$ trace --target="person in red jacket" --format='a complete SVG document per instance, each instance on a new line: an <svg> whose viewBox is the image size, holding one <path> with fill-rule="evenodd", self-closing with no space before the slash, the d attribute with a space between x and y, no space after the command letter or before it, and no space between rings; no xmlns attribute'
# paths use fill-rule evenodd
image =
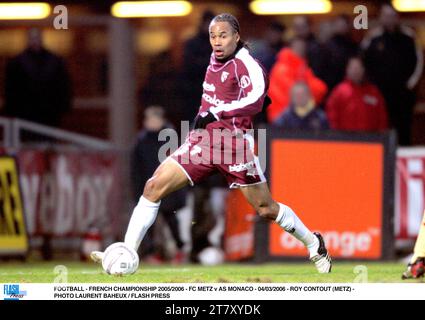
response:
<svg viewBox="0 0 425 320"><path fill-rule="evenodd" d="M361 57L354 57L349 60L346 70L346 79L338 85L335 88L331 93L326 104L326 111L331 128L336 130L359 131L371 131L373 132L386 130L388 126L387 114L384 99L378 88L374 85L366 80L365 75L365 68Z"/></svg>
<svg viewBox="0 0 425 320"><path fill-rule="evenodd" d="M310 89L316 105L321 103L327 92L327 87L325 83L314 75L313 71L309 67L305 58L306 44L304 40L296 38L292 40L290 48L284 48L279 52L277 60L271 71L270 78L270 84L268 93L273 103L268 107L267 112L268 122L274 122L282 113L290 103L290 93L291 89L295 83L301 81L307 83Z"/></svg>

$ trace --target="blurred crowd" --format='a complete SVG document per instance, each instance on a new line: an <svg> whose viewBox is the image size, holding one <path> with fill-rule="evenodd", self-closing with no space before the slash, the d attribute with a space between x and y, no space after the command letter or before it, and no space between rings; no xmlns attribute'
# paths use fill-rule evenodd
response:
<svg viewBox="0 0 425 320"><path fill-rule="evenodd" d="M268 123L285 130L314 130L325 129L370 132L377 132L393 129L397 132L399 145L410 145L413 113L416 100L415 90L423 72L423 52L416 38L414 31L401 23L399 15L390 5L383 5L380 9L377 26L366 33L361 41L354 41L352 18L343 14L328 21L326 37L316 36L313 30L317 29L308 16L296 16L290 28L278 22L271 22L264 35L259 39L250 39L251 52L262 64L269 75L270 82L269 93L272 103L264 114L257 115L256 124ZM162 73L161 89L166 80L172 78L169 93L174 97L172 105L165 101L161 104L178 120L191 120L196 115L202 90L201 86L211 51L208 38L208 25L213 16L213 12L205 12L196 35L185 43L183 53L183 64L180 72L170 72ZM157 98L150 99L144 93L142 101L146 106L158 103ZM142 91L151 93L158 89L152 88L154 82L148 81L148 85ZM159 73L155 70L151 77L157 77ZM290 39L285 41L287 33L292 35Z"/></svg>
<svg viewBox="0 0 425 320"><path fill-rule="evenodd" d="M287 45L280 41L282 33L287 29L283 26L270 25L264 46L258 51L256 56L268 69L270 77L270 85L269 94L273 102L267 111L267 121L283 129L307 129L312 130L327 129L352 131L377 132L392 129L397 131L399 145L410 145L413 112L416 101L415 88L419 81L423 70L423 54L413 30L401 24L399 15L390 5L383 5L379 14L379 25L368 33L360 43L353 40L352 33L352 22L348 16L341 15L330 21L331 33L325 41L319 41L312 31L314 27L307 16L295 17L292 28L293 37Z"/></svg>
<svg viewBox="0 0 425 320"><path fill-rule="evenodd" d="M415 90L423 72L423 52L412 29L402 24L398 13L389 5L383 5L379 13L377 26L365 33L363 40L354 40L352 16L340 15L315 27L309 16L295 16L290 27L273 20L261 37L249 39L252 55L260 61L269 75L270 82L269 93L272 103L264 113L257 116L256 123L273 124L283 129L322 129L368 131L397 130L399 145L410 145L413 112L416 101ZM64 59L44 48L40 30L31 29L28 34L28 46L22 53L11 59L6 66L3 113L8 116L21 118L52 126L58 126L64 114L70 110L72 93L69 75L66 69ZM138 95L140 104L144 109L151 105L161 105L168 115L173 115L172 123L179 127L181 119L191 121L197 113L202 93L202 82L211 54L208 30L209 24L215 13L206 10L202 17L195 35L184 43L179 67L173 68L171 49L162 52L150 61L148 74ZM326 32L319 29L327 25ZM322 31L316 35L315 30Z"/></svg>

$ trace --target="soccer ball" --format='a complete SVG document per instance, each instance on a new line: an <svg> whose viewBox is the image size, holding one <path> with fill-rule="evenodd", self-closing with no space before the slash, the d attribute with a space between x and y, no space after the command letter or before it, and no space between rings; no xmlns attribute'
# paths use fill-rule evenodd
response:
<svg viewBox="0 0 425 320"><path fill-rule="evenodd" d="M204 249L198 254L198 258L201 264L207 266L213 266L221 264L224 262L224 254L222 250L218 248L214 247L208 247Z"/></svg>
<svg viewBox="0 0 425 320"><path fill-rule="evenodd" d="M106 273L113 275L122 275L133 274L137 270L139 263L139 258L137 252L132 248L122 242L118 242L111 245L105 250L104 255L102 261L102 266Z"/></svg>

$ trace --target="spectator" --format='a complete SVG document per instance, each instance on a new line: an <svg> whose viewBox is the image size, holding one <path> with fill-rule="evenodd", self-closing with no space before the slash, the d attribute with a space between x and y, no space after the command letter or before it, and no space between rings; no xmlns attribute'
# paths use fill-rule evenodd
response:
<svg viewBox="0 0 425 320"><path fill-rule="evenodd" d="M284 25L279 22L275 21L270 24L261 40L257 40L250 41L251 47L252 47L251 52L253 56L260 62L268 74L270 73L271 69L275 63L277 55L282 48L286 46L285 42L283 40L283 36L286 29L285 25ZM266 109L264 109L254 117L254 126L257 128L263 127L268 123Z"/></svg>
<svg viewBox="0 0 425 320"><path fill-rule="evenodd" d="M180 85L181 89L180 90L183 97L183 108L182 119L192 121L197 113L201 103L200 98L203 92L202 84L205 76L205 71L209 64L212 50L209 40L209 25L215 14L208 10L203 13L197 34L192 38L187 41L184 45L183 56L183 64Z"/></svg>
<svg viewBox="0 0 425 320"><path fill-rule="evenodd" d="M285 130L289 129L290 130L322 130L329 129L328 121L325 114L321 109L316 107L308 85L304 82L298 82L291 88L291 104L275 122L276 126Z"/></svg>
<svg viewBox="0 0 425 320"><path fill-rule="evenodd" d="M166 110L167 114L172 114L173 116L172 121L175 126L180 125L180 122L183 118L182 114L184 111L182 107L182 103L178 88L178 74L173 66L171 51L167 49L156 56L151 60L149 67L149 74L147 80L140 93L140 97L142 104L144 107L155 104L159 104Z"/></svg>
<svg viewBox="0 0 425 320"><path fill-rule="evenodd" d="M276 57L280 50L285 46L285 42L283 40L283 36L287 27L279 22L275 21L270 24L267 29L263 37L265 41L259 42L257 46L259 48L253 50L253 56L260 61L260 62L268 73L276 61Z"/></svg>
<svg viewBox="0 0 425 320"><path fill-rule="evenodd" d="M370 77L371 81L375 83L381 91L385 99L391 126L395 128L398 134L399 142L402 145L409 145L411 140L411 129L413 113L415 102L415 95L413 90L421 76L423 65L422 51L415 41L415 35L412 30L400 24L399 15L390 5L386 4L382 6L380 13L380 26L372 32L370 36L364 40L363 45L365 52L365 61L366 69Z"/></svg>
<svg viewBox="0 0 425 320"><path fill-rule="evenodd" d="M319 105L326 94L327 90L325 83L315 76L311 69L309 68L305 59L304 59L306 47L305 41L301 39L293 39L289 48L283 48L278 55L278 59L271 72L270 77L270 85L268 93L272 101L271 105L267 109L268 120L272 122L283 112L290 102L290 91L295 82L302 81L307 83L314 98L315 104Z"/></svg>
<svg viewBox="0 0 425 320"><path fill-rule="evenodd" d="M28 46L23 52L9 61L6 67L5 84L5 101L4 112L7 116L19 118L50 126L59 126L63 115L70 110L71 104L70 81L63 59L47 50L43 47L41 31L37 29L30 29L28 32Z"/></svg>
<svg viewBox="0 0 425 320"><path fill-rule="evenodd" d="M292 27L295 38L303 39L306 43L306 52L305 57L307 61L309 66L312 70L315 75L321 79L322 79L326 70L325 59L325 54L324 50L322 46L318 41L312 31L312 22L308 16L298 16L294 18Z"/></svg>
<svg viewBox="0 0 425 320"><path fill-rule="evenodd" d="M327 63L323 75L323 79L327 84L329 92L339 83L344 80L347 63L350 57L355 56L358 52L358 45L353 40L350 33L350 20L348 16L344 15L339 15L332 23L334 33L330 40L325 44L326 58Z"/></svg>
<svg viewBox="0 0 425 320"><path fill-rule="evenodd" d="M326 44L332 37L334 35L334 31L333 28L334 28L332 20L323 20L325 21L321 21L318 27L317 37L317 41L320 43Z"/></svg>
<svg viewBox="0 0 425 320"><path fill-rule="evenodd" d="M158 158L159 150L164 142L158 142L158 135L161 130L170 127L164 115L165 111L161 106L149 106L144 113L144 129L139 133L135 147L132 153L131 166L131 175L132 179L134 200L137 202L142 194L145 183L152 175L160 163ZM164 198L161 203L160 210L168 225L177 247L177 251L172 260L177 263L183 262L184 258L183 248L184 244L180 236L178 220L175 213L179 209L185 206L185 191L176 191L172 196ZM161 261L162 259L155 245L153 236L154 230L153 225L147 235L142 248L144 257L150 261Z"/></svg>
<svg viewBox="0 0 425 320"><path fill-rule="evenodd" d="M339 84L335 88L331 93L326 105L326 109L331 128L338 130L369 131L381 131L388 128L387 119L387 114L384 99L377 87L365 80L365 69L362 60L358 57L354 57L349 60L346 71L346 80Z"/></svg>

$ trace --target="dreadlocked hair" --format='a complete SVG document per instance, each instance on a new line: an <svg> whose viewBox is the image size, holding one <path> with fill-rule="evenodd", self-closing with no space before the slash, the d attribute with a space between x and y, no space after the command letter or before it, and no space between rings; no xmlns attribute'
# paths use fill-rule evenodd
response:
<svg viewBox="0 0 425 320"><path fill-rule="evenodd" d="M223 13L216 16L212 19L211 23L216 22L226 22L230 25L232 30L234 33L238 33L240 36L240 25L236 17L229 13ZM238 40L237 50L242 49L240 48L245 48L249 50L250 48L248 43L240 38L239 42Z"/></svg>

